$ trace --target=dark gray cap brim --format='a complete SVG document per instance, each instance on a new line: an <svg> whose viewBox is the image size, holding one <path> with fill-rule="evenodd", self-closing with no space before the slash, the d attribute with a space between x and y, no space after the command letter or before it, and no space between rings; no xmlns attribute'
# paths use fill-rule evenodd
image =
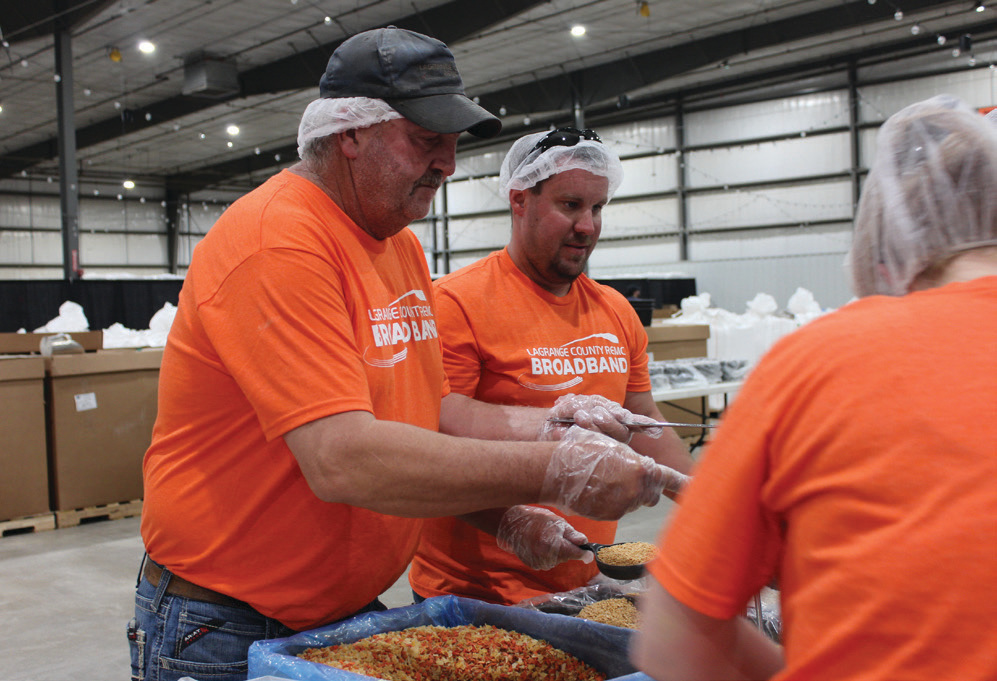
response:
<svg viewBox="0 0 997 681"><path fill-rule="evenodd" d="M387 103L407 119L433 132L448 134L466 131L480 138L492 138L499 134L502 128L501 121L464 95L451 93L404 99L385 99Z"/></svg>

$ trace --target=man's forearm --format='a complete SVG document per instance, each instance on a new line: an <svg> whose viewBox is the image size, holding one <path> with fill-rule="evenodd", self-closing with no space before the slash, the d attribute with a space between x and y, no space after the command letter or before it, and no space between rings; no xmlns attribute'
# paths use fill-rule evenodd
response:
<svg viewBox="0 0 997 681"><path fill-rule="evenodd" d="M521 406L490 404L456 393L451 393L442 400L440 427L440 432L455 436L491 440L510 440L535 441L548 413L548 409Z"/></svg>
<svg viewBox="0 0 997 681"><path fill-rule="evenodd" d="M291 431L285 437L314 493L325 501L343 503L393 515L412 517L429 517L455 515L487 509L537 501L555 443L490 441L451 437L405 424L375 419L367 412L352 412L323 418Z"/></svg>

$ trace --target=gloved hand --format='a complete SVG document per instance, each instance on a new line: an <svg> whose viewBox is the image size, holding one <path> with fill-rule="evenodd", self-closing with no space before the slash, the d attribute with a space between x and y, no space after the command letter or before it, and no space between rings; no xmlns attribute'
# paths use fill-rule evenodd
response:
<svg viewBox="0 0 997 681"><path fill-rule="evenodd" d="M617 403L599 395L582 395L568 394L559 397L549 411L538 436L538 440L559 440L571 425L551 422L550 418L573 418L575 425L585 429L605 434L620 442L628 443L633 432L623 423L632 419L638 419L632 413Z"/></svg>
<svg viewBox="0 0 997 681"><path fill-rule="evenodd" d="M680 491L689 477L657 463L652 459L638 454L625 445L599 433L572 426L561 438L549 462L542 487L540 502L587 517L600 520L615 520L644 505L653 506L658 502L663 490Z"/></svg>
<svg viewBox="0 0 997 681"><path fill-rule="evenodd" d="M548 570L567 560L581 559L585 562L591 562L594 558L592 552L580 549L578 545L587 541L586 536L575 529L563 518L547 509L534 506L518 505L508 509L501 519L496 536L498 547L517 556L525 565L536 570Z"/></svg>

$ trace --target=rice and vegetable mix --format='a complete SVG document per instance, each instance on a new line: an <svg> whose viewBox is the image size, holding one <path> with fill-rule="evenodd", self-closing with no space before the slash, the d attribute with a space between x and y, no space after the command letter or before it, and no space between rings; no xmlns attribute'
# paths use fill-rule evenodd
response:
<svg viewBox="0 0 997 681"><path fill-rule="evenodd" d="M379 633L352 643L304 650L298 657L353 672L391 681L540 681L604 681L606 677L575 657L542 641L520 633L501 629L491 625L466 625L447 627L426 625L398 631Z"/></svg>

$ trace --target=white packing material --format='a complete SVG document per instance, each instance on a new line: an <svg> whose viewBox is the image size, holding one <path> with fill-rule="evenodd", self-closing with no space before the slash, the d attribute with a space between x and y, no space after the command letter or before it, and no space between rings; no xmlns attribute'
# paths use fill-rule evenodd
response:
<svg viewBox="0 0 997 681"><path fill-rule="evenodd" d="M136 330L128 329L118 322L103 330L103 347L107 349L114 348L159 347L165 346L166 340L176 314L176 306L166 301L164 306L154 314L150 321L149 328L142 330Z"/></svg>
<svg viewBox="0 0 997 681"><path fill-rule="evenodd" d="M89 323L81 305L71 301L66 301L59 306L59 315L42 326L34 330L35 333L53 333L63 332L68 333L89 331Z"/></svg>

